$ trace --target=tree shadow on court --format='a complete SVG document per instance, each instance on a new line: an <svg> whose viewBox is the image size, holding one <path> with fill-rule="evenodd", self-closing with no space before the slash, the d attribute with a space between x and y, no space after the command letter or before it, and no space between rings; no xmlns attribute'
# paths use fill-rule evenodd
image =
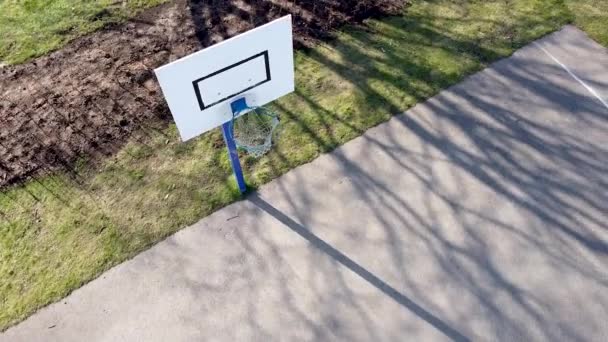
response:
<svg viewBox="0 0 608 342"><path fill-rule="evenodd" d="M275 241L263 237L264 233L253 236L243 233L236 229L232 238L242 250L248 253L247 258L254 259L247 269L231 273L231 263L225 264L230 282L244 279L243 299L247 302L249 325L254 331L253 336L263 336L271 338L275 334L287 334L301 323L314 334L315 339L348 334L347 329L339 329L340 317L318 319L319 314L333 315L328 304L318 311L302 310L293 287L285 285L292 282L293 270ZM191 1L190 6L191 12L196 28L196 35L203 47L217 42L225 37L236 34L241 27L231 25L222 19L229 13L237 14L242 19L250 19L251 28L276 17L296 11L296 46L305 46L308 39L326 38L327 29L321 30L323 15L310 18L299 16L297 11L334 15L336 6L345 11L349 10L342 3L328 2L326 8L319 2L302 2L292 8L278 5L273 6L274 12L264 11L264 7L258 7L255 14L245 12L230 2L220 2L217 7L205 2ZM345 267L412 313L432 326L439 332L454 340L465 341L469 339L433 314L371 272L300 225L253 193L250 200L259 208L273 215L316 248L321 254L315 258L324 263L328 255L332 260L327 268L311 268L312 272L331 277L332 281L338 281L340 285L336 292L349 293L350 287L347 280L335 272L337 267ZM264 278L275 278L278 285L277 290L280 294L280 304L286 317L277 317L278 321L289 321L295 319L294 328L281 324L281 329L285 331L265 331L260 309L256 304L256 296L261 296L257 276L265 274ZM354 292L344 296L348 306L364 324L366 334L372 339L382 335L381 329L374 321L373 314L359 304ZM225 288L194 280L185 275L176 275L181 282L191 283L192 294L197 296L229 291ZM326 297L326 293L315 291L315 301ZM263 229L255 224L249 228L255 231ZM180 259L177 263L185 265L190 261ZM302 28L310 31L302 34ZM172 260L180 257L171 255ZM307 264L314 266L311 259ZM362 336L350 336L357 339Z"/></svg>
<svg viewBox="0 0 608 342"><path fill-rule="evenodd" d="M274 239L265 237L265 226L254 221L234 229L234 241L257 260L239 275L246 279L250 314L248 324L262 336L270 337L282 330L266 329L255 296L264 292L256 287L260 273L277 281L283 314L306 326L318 338L330 336L357 338L341 332L337 308L344 304L356 314L370 339L381 339L383 328L343 270L349 271L441 333L454 340L465 340L479 336L507 339L583 339L597 329L597 321L590 318L585 322L561 313L551 313L561 304L559 297L577 291L570 278L580 278L590 287L584 303L608 304L599 294L608 287L608 281L600 265L608 253L605 222L608 150L598 142L598 127L606 127L608 118L603 108L580 92L564 87L547 87L547 75L564 74L558 66L536 59L494 63L491 75L470 77L476 93L461 85L390 121L390 129L379 127L365 133L371 121L353 119L323 105L307 90L298 89L293 98L317 115L314 127L293 108L277 103L285 125L295 124L315 145L320 153L334 150L345 142L337 127L344 127L349 138L361 135L358 153L341 147L326 157L345 179L326 180L325 187L286 187L281 179L274 183L273 198L254 193L246 200L294 232L311 246L308 260L293 261ZM440 49L475 61L465 73L471 73L520 46L522 41L507 39L501 49L486 49L484 42L447 36L424 20L394 18L393 27L379 42L354 33L335 46L338 56L332 58L313 49L306 55L335 73L364 96L366 109L398 114L410 104L428 98L456 82L462 75L444 72L408 56L389 42ZM360 202L371 216L361 225L370 224L383 233L381 242L366 235L364 226L321 223L314 217L324 201ZM319 297L319 307L304 309L293 286L286 286L294 276ZM358 163L366 159L383 161L395 169L395 187L380 177L377 167ZM390 261L380 266L368 260L357 261L358 251L372 245ZM532 273L536 264L556 283L534 283L515 271L519 266ZM269 158L273 174L282 174L291 157L283 154L279 145ZM419 248L437 273L424 279L417 258L408 250ZM375 87L379 81L406 91L410 97L405 101ZM350 185L346 197L325 193L344 181ZM299 185L313 183L310 173L292 172ZM191 290L198 295L222 288L194 285ZM539 286L555 286L560 280L558 274L564 275L562 290L550 289L539 293ZM203 45L214 41L202 31L197 33ZM334 290L318 286L316 279L324 279ZM325 229L341 232L324 239ZM372 125L386 121L386 117L371 118ZM401 182L407 183L415 193L410 196ZM567 112L555 118L549 109ZM483 329L477 332L471 324L477 320ZM446 296L451 306L436 298ZM407 73L391 72L395 66ZM403 146L404 138L413 146ZM594 131L586 137L581 131ZM510 103L520 103L516 109Z"/></svg>
<svg viewBox="0 0 608 342"><path fill-rule="evenodd" d="M309 242L311 246L317 249L334 260L338 264L346 268L363 279L390 298L401 305L432 326L446 336L455 341L468 341L469 339L437 317L419 305L350 258L314 234L309 229L298 223L286 215L254 193L247 198L259 208L275 218L284 225ZM345 283L345 288L349 288Z"/></svg>
<svg viewBox="0 0 608 342"><path fill-rule="evenodd" d="M546 340L567 336L573 339L583 338L576 322L554 320L549 313L554 304L541 294L525 288L527 284L512 280L495 259L491 238L483 229L491 229L521 242L526 249L519 252L523 255L539 253L555 274L562 273L584 278L594 290L587 302L598 301L605 304L605 298L595 296L608 285L604 272L596 266L608 253L605 218L608 151L601 142L602 128L606 129L608 116L602 105L582 91L549 85L547 75L569 76L562 70L548 61L519 59L514 65L502 60L493 66L493 75L481 81L477 75L469 83L480 82L473 93L461 86L450 88L450 94L437 97L424 105L394 119L392 124L402 126L400 133L413 137L415 148L405 150L400 143L402 136L386 136L390 130L363 135L358 160L373 159L372 154L386 154L405 179L411 177L424 187L422 208L408 203L406 194L398 194L367 168L355 164L338 149L329 156L355 184L353 188L359 200L379 206L376 220L386 231L396 272L407 275L398 281L407 284L413 275L403 270L409 261L401 256L406 245L396 237L407 231L407 239L415 239L427 245L448 281L472 296L486 314L495 336L525 336L530 333L522 319L510 314L496 297L498 293L508 296L508 301L538 328ZM360 90L374 103L380 103L393 113L398 113L400 107L393 98L379 93L371 85L374 81L361 72L353 73L353 65L370 54L360 46L373 47L375 42L363 40L341 48L340 64L320 54L310 54L323 65L330 68ZM469 193L464 185L452 194L445 174L436 174L436 164L449 163L455 184L467 184L467 179L483 185L483 192L490 190L492 201L508 203L528 222L509 223L491 203L469 205L479 194ZM305 206L314 195L306 188L284 189L282 197L292 197L290 212L296 212L298 220L306 221L313 214ZM325 152L342 143L309 127L287 108L281 108L290 120L294 120ZM466 243L458 243L444 234L451 227L432 215L436 206L447 207L456 227L462 231ZM318 113L320 121L337 121L346 126L351 125L301 92L299 97ZM414 298L424 298L420 303L431 310L435 308L423 289L413 288ZM396 76L375 71L373 75L401 87L405 85ZM420 71L422 67L402 59L398 64L407 70ZM556 116L542 117L548 108L564 114ZM378 47L385 54L393 53L389 45ZM409 88L415 97L428 95ZM469 43L449 42L449 48ZM450 323L455 327L466 326L464 320L459 324ZM508 102L519 103L519 107L509 107ZM587 324L592 332L596 323ZM491 55L491 51L482 51L481 55ZM432 69L421 71L431 75ZM505 86L505 78L513 83ZM444 43L453 38L443 37Z"/></svg>

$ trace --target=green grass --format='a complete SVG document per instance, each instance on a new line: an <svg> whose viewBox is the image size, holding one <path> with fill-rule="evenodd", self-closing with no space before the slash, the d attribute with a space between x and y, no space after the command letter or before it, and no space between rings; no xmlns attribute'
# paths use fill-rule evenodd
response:
<svg viewBox="0 0 608 342"><path fill-rule="evenodd" d="M100 28L109 23L120 21L135 14L141 9L154 6L167 0L125 0L121 1L113 0L0 0L0 61L9 64L21 63L35 57L43 55L61 47L71 40Z"/></svg>
<svg viewBox="0 0 608 342"><path fill-rule="evenodd" d="M608 47L608 1L604 0L565 0L566 5L572 13L574 18L574 24L588 33L591 37L604 46Z"/></svg>
<svg viewBox="0 0 608 342"><path fill-rule="evenodd" d="M221 207L239 199L219 130L215 130L187 143L179 143L175 126L160 130L146 130L112 158L96 166L85 166L76 181L65 175L53 175L0 194L0 328L5 328L26 317L38 308L61 298L110 267L132 256L172 233ZM517 48L578 18L571 10L585 6L557 0L522 0L446 1L416 1L405 16L369 21L365 28L345 28L334 42L321 45L311 51L296 53L296 92L274 104L283 119L274 151L259 160L244 157L242 161L250 186L256 187L344 143L365 131L485 66L492 61L510 54ZM597 40L606 36L605 28L590 23Z"/></svg>

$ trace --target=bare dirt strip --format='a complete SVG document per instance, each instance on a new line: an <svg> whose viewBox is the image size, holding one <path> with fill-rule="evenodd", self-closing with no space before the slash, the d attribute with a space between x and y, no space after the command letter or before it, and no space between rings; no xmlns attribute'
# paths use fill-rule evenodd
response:
<svg viewBox="0 0 608 342"><path fill-rule="evenodd" d="M299 48L309 47L317 40L330 38L332 30L347 23L352 24L360 23L367 18L400 13L407 2L403 0L240 0L208 1L178 0L147 11L123 24L111 26L73 42L63 49L22 65L0 67L0 188L43 172L60 168L70 169L75 161L83 157L94 159L115 152L133 132L143 127L154 128L169 122L170 116L152 71L156 67L287 14L294 15L295 46Z"/></svg>

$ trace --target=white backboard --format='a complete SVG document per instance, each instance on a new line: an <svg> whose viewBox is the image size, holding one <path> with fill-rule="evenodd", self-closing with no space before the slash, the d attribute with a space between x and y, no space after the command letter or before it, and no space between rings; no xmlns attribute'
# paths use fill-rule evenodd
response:
<svg viewBox="0 0 608 342"><path fill-rule="evenodd" d="M286 16L158 68L155 72L182 139L188 140L231 120L232 114L230 105L234 100L245 97L249 106L261 106L294 91L294 70L291 16Z"/></svg>

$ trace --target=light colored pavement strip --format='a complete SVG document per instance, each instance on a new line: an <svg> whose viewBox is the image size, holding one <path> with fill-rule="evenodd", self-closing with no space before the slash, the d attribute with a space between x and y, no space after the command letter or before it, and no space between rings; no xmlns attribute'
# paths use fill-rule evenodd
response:
<svg viewBox="0 0 608 342"><path fill-rule="evenodd" d="M588 38L585 33L570 26L563 29L560 35L553 35L542 41L535 44L554 61L568 72L591 93L608 109L608 77L606 77L606 70L608 67L608 53L606 53L606 49Z"/></svg>
<svg viewBox="0 0 608 342"><path fill-rule="evenodd" d="M60 302L49 306L0 336L0 341L100 341L305 340L392 341L415 340L569 340L606 341L608 337L608 110L572 73L604 98L608 92L608 52L574 28L568 27L537 42L570 69L570 74L534 43L503 60L330 153L277 179L243 201L228 206L109 271ZM572 65L571 52L586 62Z"/></svg>

